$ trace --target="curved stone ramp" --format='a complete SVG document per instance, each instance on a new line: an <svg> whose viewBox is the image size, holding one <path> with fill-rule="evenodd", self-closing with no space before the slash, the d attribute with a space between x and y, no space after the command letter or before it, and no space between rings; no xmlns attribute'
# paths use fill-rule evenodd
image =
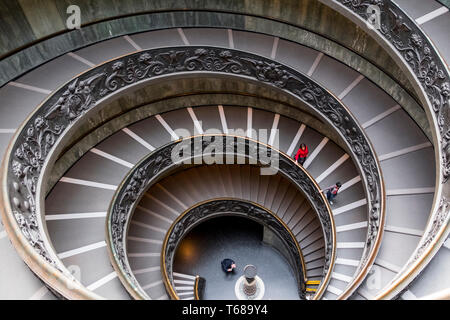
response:
<svg viewBox="0 0 450 320"><path fill-rule="evenodd" d="M427 143L419 129L402 109L398 109L394 101L370 82L362 78L354 71L336 61L308 48L286 41L268 36L245 32L210 29L194 30L182 29L189 44L212 44L228 46L231 33L234 47L267 56L274 56L275 60L288 64L320 81L343 100L350 107L362 124L381 134L375 139L368 133L370 140L379 139L381 144L374 143L379 155L401 155L382 161L382 167L388 193L387 222L392 228L386 232L392 236L385 236L383 247L384 256L378 263L387 267L386 260L395 267L389 269L382 267L386 279L394 276L395 272L418 241L420 232L424 227L432 197L431 189L434 184L434 171L427 164L433 156L432 149ZM60 57L18 79L0 89L0 96L5 103L2 108L13 108L14 112L1 112L8 115L0 120L0 142L3 149L17 126L35 106L37 102L42 100L50 90L57 87L57 82L62 79L67 80L74 75L96 63L126 53L137 50L124 38L117 38L79 50L73 54ZM185 45L178 29L168 29L129 36L135 43L144 48L154 45ZM396 210L396 199L407 199L413 210ZM344 268L353 267L354 259L350 254L346 259L336 261ZM342 280L337 280L330 288L338 294L343 286ZM395 126L382 124L395 115L399 115L401 122L395 122ZM396 254L395 243L401 242L406 242L405 248L400 255ZM389 147L401 137L393 150L383 150L382 145ZM339 216L344 217L354 213L356 209L352 209ZM377 292L369 289L365 296L369 298ZM390 245L394 246L393 254L388 256ZM17 266L16 270L22 269L28 273L28 268ZM326 298L336 298L332 291ZM33 296L35 288L29 290L29 296ZM399 181L406 181L405 185L398 185ZM7 273L2 273L6 276L4 283L8 283ZM359 199L355 199L353 206L357 205ZM390 181L386 178L395 173ZM408 212L413 212L412 219ZM42 77L43 72L48 76Z"/></svg>
<svg viewBox="0 0 450 320"><path fill-rule="evenodd" d="M404 300L429 299L435 299L432 295L437 294L441 295L440 299L442 299L442 293L446 291L446 299L449 299L448 292L450 285L450 277L448 277L448 267L450 264L450 238L448 238L433 259L420 274L420 276L410 283L406 289L402 291L397 298Z"/></svg>
<svg viewBox="0 0 450 320"><path fill-rule="evenodd" d="M175 286L174 288L180 298L180 300L195 300L195 286L196 276L189 275L175 272L173 272L173 277Z"/></svg>

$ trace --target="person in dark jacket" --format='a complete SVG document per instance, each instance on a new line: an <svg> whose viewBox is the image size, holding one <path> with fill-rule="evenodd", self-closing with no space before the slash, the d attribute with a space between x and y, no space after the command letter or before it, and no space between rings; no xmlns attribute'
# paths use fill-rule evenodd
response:
<svg viewBox="0 0 450 320"><path fill-rule="evenodd" d="M328 200L330 204L333 204L333 201L337 194L341 186L342 186L340 182L336 182L336 184L327 188L324 189L320 191L322 192L327 191L326 195Z"/></svg>
<svg viewBox="0 0 450 320"><path fill-rule="evenodd" d="M236 267L236 266L235 262L231 259L227 258L223 260L222 259L221 265L224 272L229 273L233 272L233 271Z"/></svg>
<svg viewBox="0 0 450 320"><path fill-rule="evenodd" d="M299 162L303 167L303 164L305 161L308 155L308 150L307 146L303 143L302 143L299 148L295 156L295 160L297 164Z"/></svg>

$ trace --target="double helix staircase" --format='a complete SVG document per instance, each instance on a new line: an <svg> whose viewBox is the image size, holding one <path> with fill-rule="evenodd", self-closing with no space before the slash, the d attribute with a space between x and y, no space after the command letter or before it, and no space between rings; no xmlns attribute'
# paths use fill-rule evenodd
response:
<svg viewBox="0 0 450 320"><path fill-rule="evenodd" d="M206 132L225 134L237 129L247 137L258 139L258 131L263 129L269 132L268 144L292 157L301 143L307 144L310 151L304 166L322 189L340 181L343 185L331 208L336 226L337 239L335 265L323 299L337 299L348 289L362 258L368 229L367 200L364 187L352 157L336 141L306 124L275 109L271 112L248 105L221 105L178 106L175 110L146 117L111 134L80 157L62 176L45 198L45 222L52 245L60 260L86 288L107 299L130 299L111 263L105 239L105 220L112 197L126 175L145 155L166 144L179 138ZM4 154L13 135L32 110L53 91L77 75L104 62L136 51L161 47L205 45L236 49L266 57L306 74L331 92L348 108L364 130L376 153L381 167L386 197L384 233L378 254L366 279L351 295L350 299L374 299L402 269L419 243L427 224L434 199L436 174L434 149L429 137L398 102L363 74L334 58L301 44L268 34L233 29L180 26L122 36L99 42L63 55L29 71L0 88L0 154ZM129 259L134 274L152 299L168 299L159 267L162 242L171 223L183 212L197 203L210 199L226 197L250 200L271 210L285 222L295 235L300 245L306 263L307 291L314 293L322 279L323 257L323 236L317 216L299 192L279 175L261 176L255 168L234 165L226 166L213 165L192 168L164 179L147 191L132 220L127 241ZM0 225L0 299L52 299L56 298L26 266L9 243L6 231ZM437 1L397 1L397 4L413 18L428 35L446 60L450 60L450 53L446 36L450 19L448 9ZM429 264L401 295L402 299L415 299L450 287L447 272L450 261L448 239ZM181 299L194 299L194 276L174 273L175 288Z"/></svg>

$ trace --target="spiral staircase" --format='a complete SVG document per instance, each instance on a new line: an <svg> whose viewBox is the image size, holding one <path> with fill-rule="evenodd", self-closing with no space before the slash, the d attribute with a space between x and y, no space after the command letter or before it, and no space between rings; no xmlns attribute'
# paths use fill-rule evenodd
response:
<svg viewBox="0 0 450 320"><path fill-rule="evenodd" d="M13 1L1 4L0 103L1 202L2 222L0 229L0 299L197 299L198 275L176 272L164 274L166 238L177 220L198 204L219 199L236 199L266 209L294 238L302 259L303 299L450 299L450 253L448 196L448 112L450 89L448 65L450 54L448 35L450 20L449 1L330 1L231 1L151 3L139 0L93 6L89 1L72 1L80 6L83 24L80 30L65 30L66 7L60 2L49 0L45 15L36 3ZM134 187L129 180L145 161L178 141L211 135L237 137L265 145L284 159L291 171L307 175L313 188L308 192L282 170L274 175L261 175L259 166L244 164L200 164L159 175L136 194L132 210L128 211L120 247L116 243L114 211L122 195ZM321 190L339 181L343 184L334 203L329 205ZM310 154L302 167L291 160L301 143L307 144ZM382 12L374 21L368 19L368 9ZM293 81L304 86L301 94L290 87ZM326 111L320 101L332 102L335 109ZM20 17L25 23L21 25L6 16ZM15 164L27 161L27 168Z"/></svg>

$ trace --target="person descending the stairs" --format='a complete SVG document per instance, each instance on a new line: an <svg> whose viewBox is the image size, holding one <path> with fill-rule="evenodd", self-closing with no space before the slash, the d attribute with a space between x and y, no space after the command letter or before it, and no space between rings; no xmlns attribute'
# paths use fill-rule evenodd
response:
<svg viewBox="0 0 450 320"><path fill-rule="evenodd" d="M297 164L299 162L303 167L303 164L305 161L308 155L308 147L305 145L307 144L302 143L299 148L295 156L295 160Z"/></svg>
<svg viewBox="0 0 450 320"><path fill-rule="evenodd" d="M328 200L330 204L333 204L333 201L342 185L341 184L340 182L336 182L336 184L320 191L322 192L327 191L326 195Z"/></svg>

